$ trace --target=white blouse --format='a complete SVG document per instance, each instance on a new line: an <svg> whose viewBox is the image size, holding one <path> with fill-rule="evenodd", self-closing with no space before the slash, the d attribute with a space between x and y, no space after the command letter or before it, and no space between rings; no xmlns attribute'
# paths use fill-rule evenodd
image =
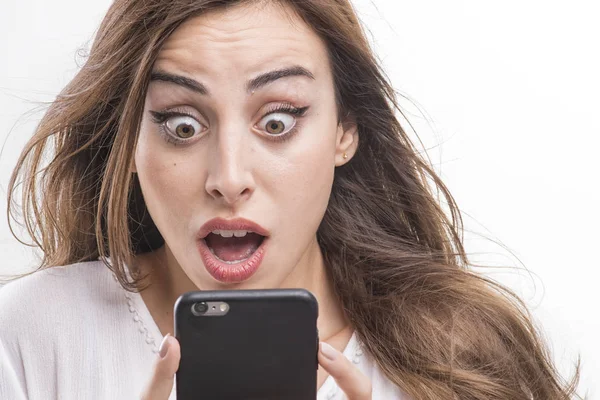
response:
<svg viewBox="0 0 600 400"><path fill-rule="evenodd" d="M138 398L148 380L163 337L140 295L127 292L120 286L112 272L99 260L43 270L11 282L0 289L0 399L21 400L119 399L130 400ZM353 334L343 354L359 367L372 381L374 399L408 399L399 388L390 382L363 350ZM318 391L317 400L340 400L346 398L330 376ZM176 399L175 388L168 400Z"/></svg>

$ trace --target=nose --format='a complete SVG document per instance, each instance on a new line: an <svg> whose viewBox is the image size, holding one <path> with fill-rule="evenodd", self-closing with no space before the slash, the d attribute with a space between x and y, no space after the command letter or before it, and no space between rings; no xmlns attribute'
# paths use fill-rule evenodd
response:
<svg viewBox="0 0 600 400"><path fill-rule="evenodd" d="M206 180L205 189L208 194L215 199L223 202L228 205L235 205L240 202L249 198L254 191L255 185L252 175L251 166L247 163L251 160L248 154L248 145L244 140L244 135L223 134L220 133L215 136L215 148L209 161L208 174Z"/></svg>

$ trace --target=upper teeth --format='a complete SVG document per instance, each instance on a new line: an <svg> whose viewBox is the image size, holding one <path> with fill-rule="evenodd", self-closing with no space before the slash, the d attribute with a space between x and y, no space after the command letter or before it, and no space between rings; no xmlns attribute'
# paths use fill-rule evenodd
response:
<svg viewBox="0 0 600 400"><path fill-rule="evenodd" d="M233 236L238 237L244 237L248 233L252 231L240 230L213 230L212 233L216 235L219 235L223 237L227 237L228 238Z"/></svg>

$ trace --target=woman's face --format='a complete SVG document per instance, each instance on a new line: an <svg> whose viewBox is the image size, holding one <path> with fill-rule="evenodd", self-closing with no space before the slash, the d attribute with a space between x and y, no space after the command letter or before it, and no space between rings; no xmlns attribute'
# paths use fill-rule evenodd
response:
<svg viewBox="0 0 600 400"><path fill-rule="evenodd" d="M135 166L149 212L164 238L168 256L179 265L191 281L201 289L216 289L242 282L244 287L279 287L293 279L306 277L318 256L316 233L327 206L336 167L350 160L357 145L356 129L338 124L332 76L325 45L314 32L290 11L278 6L264 4L260 6L239 6L211 12L187 21L170 36L160 51L146 97L144 114L135 155Z"/></svg>

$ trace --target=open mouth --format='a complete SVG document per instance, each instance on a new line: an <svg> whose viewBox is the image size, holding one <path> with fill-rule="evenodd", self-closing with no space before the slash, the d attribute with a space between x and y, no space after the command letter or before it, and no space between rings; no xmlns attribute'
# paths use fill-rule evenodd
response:
<svg viewBox="0 0 600 400"><path fill-rule="evenodd" d="M218 260L228 264L235 264L249 259L256 251L264 241L265 236L249 231L238 230L234 231L220 230L215 230L210 233L203 239L211 252Z"/></svg>
<svg viewBox="0 0 600 400"><path fill-rule="evenodd" d="M240 283L249 279L257 272L264 259L271 240L271 236L269 231L253 221L242 218L227 219L221 218L213 218L205 223L199 230L197 234L198 249L204 266L209 274L216 280L227 284Z"/></svg>

